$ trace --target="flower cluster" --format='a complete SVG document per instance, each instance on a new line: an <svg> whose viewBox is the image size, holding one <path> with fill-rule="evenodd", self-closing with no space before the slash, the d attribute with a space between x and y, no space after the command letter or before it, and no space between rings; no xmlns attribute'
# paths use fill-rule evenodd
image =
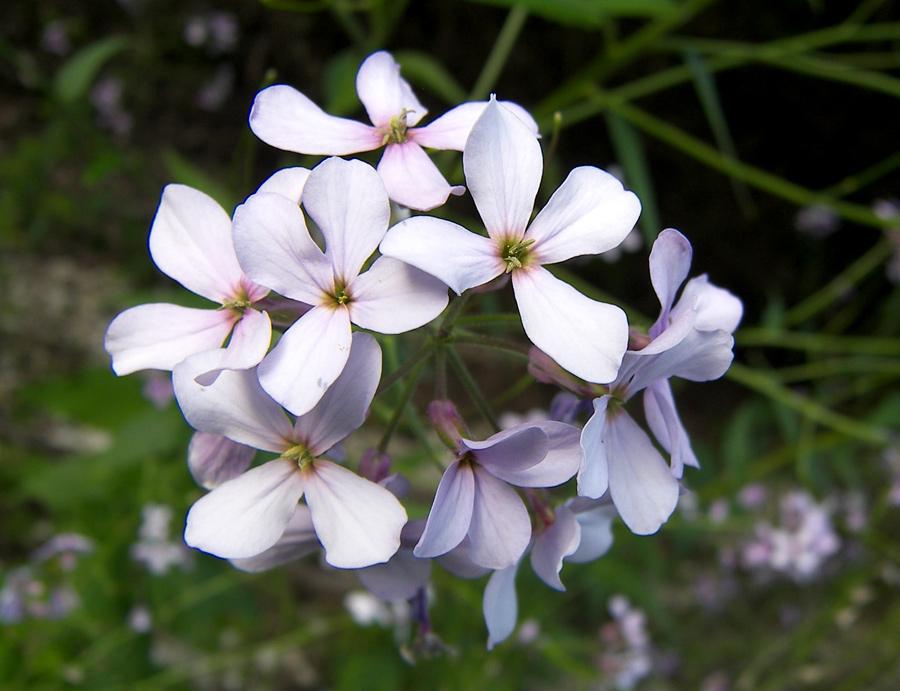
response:
<svg viewBox="0 0 900 691"><path fill-rule="evenodd" d="M427 617L427 595L433 561L462 579L486 576L484 611L491 646L511 635L516 621L515 575L526 554L540 580L560 591L562 563L594 560L609 550L616 515L637 535L656 533L677 506L684 466L699 466L675 406L670 378L705 381L721 377L732 360L733 333L742 315L741 301L701 276L687 281L692 245L672 229L661 232L650 253L650 279L662 307L646 334L631 327L622 308L586 296L547 268L575 257L592 257L616 248L632 232L640 212L640 201L611 174L591 166L575 168L532 219L544 167L536 123L522 107L500 101L463 103L424 127L425 111L389 53L379 51L362 63L356 87L372 125L330 116L289 85L274 85L256 95L249 127L265 143L291 151L328 157L314 167L279 170L230 214L205 194L182 184L166 186L150 231L149 250L158 269L213 304L210 310L155 303L127 309L110 324L105 343L117 375L148 369L171 371L177 405L196 432L188 450L188 464L195 481L208 491L187 513L186 544L257 572L321 550L330 567L356 570L363 587L384 601L409 600L418 631L418 652L441 650ZM448 396L445 366L450 359L467 385L477 387L452 349L461 316L480 305L480 295L511 285L524 333L532 344L529 369L535 378L567 388L548 415L482 434L474 433ZM398 378L411 390L433 354L436 392L428 416L449 454L430 509L411 521L403 502L410 483L390 471L389 441L409 403L402 399L377 447L365 453L355 473L341 443L365 423L374 398ZM469 190L482 225L463 225L422 213L391 225L392 204L424 213ZM382 345L389 336L420 330L419 353L382 379ZM448 183L425 149L461 150L465 187ZM629 400L642 391L649 436L624 408ZM524 354L526 346L471 333L475 341ZM341 156L384 148L378 167ZM489 426L494 420L477 391L471 394ZM269 458L254 465L258 450Z"/></svg>

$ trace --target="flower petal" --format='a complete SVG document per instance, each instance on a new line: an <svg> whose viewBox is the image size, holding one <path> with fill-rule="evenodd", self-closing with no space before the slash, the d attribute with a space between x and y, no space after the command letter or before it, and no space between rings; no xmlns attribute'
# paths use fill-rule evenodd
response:
<svg viewBox="0 0 900 691"><path fill-rule="evenodd" d="M283 533L303 492L300 476L295 466L279 459L250 470L232 480L227 481L197 501L188 513L184 537L186 544L219 557L230 559L251 557L260 554L275 544Z"/></svg>
<svg viewBox="0 0 900 691"><path fill-rule="evenodd" d="M536 260L542 264L560 262L579 255L599 254L618 246L633 228L640 214L641 205L635 194L625 191L620 181L603 170L587 166L574 169L535 218L525 234L526 239L534 239Z"/></svg>
<svg viewBox="0 0 900 691"><path fill-rule="evenodd" d="M231 338L226 348L220 350L222 357L214 369L197 377L197 382L206 385L213 382L221 370L248 369L257 365L267 353L271 340L272 327L268 314L251 309L246 309L233 328Z"/></svg>
<svg viewBox="0 0 900 691"><path fill-rule="evenodd" d="M539 426L525 423L495 434L485 441L460 440L460 453L470 452L477 459L478 463L494 476L510 482L507 476L516 476L517 471L522 471L530 468L541 462L545 457L549 448L548 436Z"/></svg>
<svg viewBox="0 0 900 691"><path fill-rule="evenodd" d="M165 187L150 231L149 248L154 261L159 269L191 291L218 303L234 294L243 275L232 245L232 223L228 213L211 197L186 185L170 184Z"/></svg>
<svg viewBox="0 0 900 691"><path fill-rule="evenodd" d="M401 333L423 326L439 315L448 303L447 286L440 280L405 263L389 257L379 257L367 271L357 277L348 287L348 292L352 297L349 307L351 321L359 327L385 334Z"/></svg>
<svg viewBox="0 0 900 691"><path fill-rule="evenodd" d="M387 563L374 565L357 571L356 575L361 583L367 590L380 599L389 602L412 599L421 588L425 588L429 584L432 561L427 559L417 559L409 549L400 549Z"/></svg>
<svg viewBox="0 0 900 691"><path fill-rule="evenodd" d="M438 278L458 294L466 290L483 284L504 273L505 265L500 259L496 242L471 232L452 222L431 217L417 216L403 221L390 228L380 245L379 249L382 254L402 261Z"/></svg>
<svg viewBox="0 0 900 691"><path fill-rule="evenodd" d="M655 533L674 511L679 497L679 485L665 461L645 433L626 412L620 410L615 416L607 419L605 443L608 449L609 481L609 490L615 506L626 525L637 535L647 535Z"/></svg>
<svg viewBox="0 0 900 691"><path fill-rule="evenodd" d="M408 132L409 138L424 147L442 150L451 150L462 151L474 124L484 111L489 101L477 101L464 103L450 110L426 126L413 129ZM498 102L510 110L526 124L536 137L538 133L538 126L530 114L523 108L512 102L506 101Z"/></svg>
<svg viewBox="0 0 900 691"><path fill-rule="evenodd" d="M607 383L615 379L628 343L628 328L626 314L616 306L591 300L541 267L513 271L513 287L525 331L531 341L565 369L588 382Z"/></svg>
<svg viewBox="0 0 900 691"><path fill-rule="evenodd" d="M539 421L527 425L540 428L547 436L548 442L547 453L540 462L530 467L500 474L491 469L492 474L518 487L536 487L545 488L558 486L572 478L580 469L582 462L582 451L580 445L580 430L570 425L553 421Z"/></svg>
<svg viewBox="0 0 900 691"><path fill-rule="evenodd" d="M294 428L294 440L303 440L314 457L326 452L364 423L368 408L374 396L381 374L381 349L376 340L369 334L359 332L352 335L352 343L349 356L343 370L312 410L297 419Z"/></svg>
<svg viewBox="0 0 900 691"><path fill-rule="evenodd" d="M670 228L662 231L655 240L650 253L649 262L651 282L661 304L660 316L649 332L652 339L668 327L669 315L679 288L686 279L691 266L692 256L692 246L685 236L676 230Z"/></svg>
<svg viewBox="0 0 900 691"><path fill-rule="evenodd" d="M285 450L292 431L291 425L280 406L260 387L256 370L227 370L222 372L212 385L204 386L196 382L197 374L207 372L210 360L216 361L217 352L194 355L176 367L173 373L173 382L176 398L183 414L190 425L200 431L223 435L236 442L249 445L255 448L279 453Z"/></svg>
<svg viewBox="0 0 900 691"><path fill-rule="evenodd" d="M373 127L356 121L328 115L302 93L287 85L273 85L256 94L249 118L250 128L258 138L270 145L280 149L304 154L321 155L343 155L378 149L384 136Z"/></svg>
<svg viewBox="0 0 900 691"><path fill-rule="evenodd" d="M104 347L112 359L112 369L119 377L144 369L171 370L190 355L219 348L228 336L236 319L231 311L189 308L163 303L156 303L136 306L121 313L112 321L105 336Z"/></svg>
<svg viewBox="0 0 900 691"><path fill-rule="evenodd" d="M258 189L256 193L275 193L287 197L299 205L301 201L303 189L310 173L309 169L301 167L290 167L278 171L268 178Z"/></svg>
<svg viewBox="0 0 900 691"><path fill-rule="evenodd" d="M661 353L646 355L633 370L633 377L628 386L629 395L633 395L653 382L675 376L692 381L709 381L721 377L727 370L733 360L733 337L725 331L699 331L693 328L677 345Z"/></svg>
<svg viewBox="0 0 900 691"><path fill-rule="evenodd" d="M659 443L671 456L671 469L676 478L682 478L684 464L699 468L699 463L691 447L690 440L677 412L668 380L659 380L649 385L644 392L643 401L647 423Z"/></svg>
<svg viewBox="0 0 900 691"><path fill-rule="evenodd" d="M473 127L464 149L463 162L467 185L490 237L498 240L521 239L531 215L542 174L542 157L540 147L533 132L512 111L492 99Z"/></svg>
<svg viewBox="0 0 900 691"><path fill-rule="evenodd" d="M509 485L476 464L474 468L475 482L475 492L471 523L468 530L469 542L468 556L477 564L494 569L501 569L514 564L520 559L528 546L531 536L531 524L527 509L517 493Z"/></svg>
<svg viewBox="0 0 900 691"><path fill-rule="evenodd" d="M375 250L387 230L390 217L390 204L381 178L371 166L360 161L328 158L312 170L303 192L303 206L324 235L327 256L333 266L334 277L348 283L358 274L363 264Z"/></svg>
<svg viewBox="0 0 900 691"><path fill-rule="evenodd" d="M351 329L347 310L342 308L316 307L305 314L283 334L278 343L259 365L259 378L262 386L268 394L295 415L302 415L310 411L341 373L347 361L351 346Z"/></svg>
<svg viewBox="0 0 900 691"><path fill-rule="evenodd" d="M518 563L494 572L486 585L483 598L483 613L488 631L488 637L487 650L492 650L494 646L508 638L514 631L517 619L517 599L515 585Z"/></svg>
<svg viewBox="0 0 900 691"><path fill-rule="evenodd" d="M593 413L583 428L581 435L581 445L583 453L583 465L578 474L577 485L577 493L579 497L599 498L607 491L609 484L609 474L607 452L609 446L605 443L607 423L607 410L610 399L608 395L593 399Z"/></svg>
<svg viewBox="0 0 900 691"><path fill-rule="evenodd" d="M303 504L297 504L293 514L287 526L275 545L255 556L247 558L229 560L236 569L251 573L259 573L302 558L319 550L321 546L316 535L312 522L309 508Z"/></svg>
<svg viewBox="0 0 900 691"><path fill-rule="evenodd" d="M219 434L196 431L193 435L188 446L187 462L189 470L195 482L207 490L211 490L226 481L233 479L243 473L252 463L256 450L249 446L235 442Z"/></svg>
<svg viewBox="0 0 900 691"><path fill-rule="evenodd" d="M325 561L337 568L361 568L388 561L399 550L401 530L407 520L406 511L392 493L380 486L362 478L345 468L325 460L318 459L301 472L304 491L318 537L325 549Z"/></svg>
<svg viewBox="0 0 900 691"><path fill-rule="evenodd" d="M723 330L731 334L735 331L743 316L743 305L741 300L728 291L709 283L708 278L705 274L689 280L685 287L683 294L674 311L682 308L682 303L690 302L690 296L696 296L696 303L694 307L697 313L696 328L704 331Z"/></svg>
<svg viewBox="0 0 900 691"><path fill-rule="evenodd" d="M377 168L379 174L382 178L389 197L396 203L414 210L427 211L443 205L451 194L462 195L466 189L461 186L451 186L425 151L416 142L408 141L401 144L388 144Z"/></svg>
<svg viewBox="0 0 900 691"><path fill-rule="evenodd" d="M566 591L559 577L563 563L563 559L573 554L579 546L581 527L572 511L563 505L555 509L555 520L550 526L536 537L531 553L531 564L536 574L549 586L559 591Z"/></svg>
<svg viewBox="0 0 900 691"><path fill-rule="evenodd" d="M566 559L573 563L587 563L595 560L606 553L613 544L612 522L618 514L614 506L604 503L590 510L578 512L574 515L580 526L580 542L576 551ZM574 501L572 506L574 510Z"/></svg>
<svg viewBox="0 0 900 691"><path fill-rule="evenodd" d="M333 275L331 263L310 237L302 211L293 201L280 194L260 193L251 196L236 209L233 229L235 249L244 270L251 279L285 296L312 305L321 303L323 293L333 292Z"/></svg>
<svg viewBox="0 0 900 691"><path fill-rule="evenodd" d="M438 487L422 536L414 549L414 556L421 558L436 557L445 554L460 544L468 532L472 515L475 492L475 478L471 467L456 461L450 465L444 473Z"/></svg>
<svg viewBox="0 0 900 691"><path fill-rule="evenodd" d="M400 75L400 65L396 63L390 53L383 51L378 51L369 56L360 66L356 79L356 87L357 93L372 123L379 128L390 127L391 117L399 117L403 111L407 111L406 124L413 126L428 112L414 94L410 86Z"/></svg>

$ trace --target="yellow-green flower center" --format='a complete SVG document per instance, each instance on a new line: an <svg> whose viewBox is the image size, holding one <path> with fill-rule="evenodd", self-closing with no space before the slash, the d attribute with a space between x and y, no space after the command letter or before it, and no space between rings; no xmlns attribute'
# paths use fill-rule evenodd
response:
<svg viewBox="0 0 900 691"><path fill-rule="evenodd" d="M234 310L242 313L247 309L251 307L252 303L245 289L241 285L236 292L236 296L232 299L224 299L222 306L218 309L223 310Z"/></svg>
<svg viewBox="0 0 900 691"><path fill-rule="evenodd" d="M520 268L527 262L530 252L529 248L535 242L533 238L528 240L520 240L502 243L501 247L500 256L506 265L505 273L509 273Z"/></svg>
<svg viewBox="0 0 900 691"><path fill-rule="evenodd" d="M310 465L316 459L305 445L301 444L295 444L281 454L281 459L285 460L291 463L296 463L299 469L303 469Z"/></svg>
<svg viewBox="0 0 900 691"><path fill-rule="evenodd" d="M382 146L389 144L401 144L407 141L407 129L406 118L407 114L413 112L404 108L399 116L395 116L391 117L388 129L382 130L383 134Z"/></svg>

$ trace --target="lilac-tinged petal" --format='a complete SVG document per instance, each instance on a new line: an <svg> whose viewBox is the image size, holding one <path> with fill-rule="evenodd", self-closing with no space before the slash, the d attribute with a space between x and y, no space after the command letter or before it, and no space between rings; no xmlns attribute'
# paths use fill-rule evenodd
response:
<svg viewBox="0 0 900 691"><path fill-rule="evenodd" d="M658 321L651 327L649 334L652 340L645 347L638 351L631 351L644 358L650 355L657 355L675 347L689 335L696 322L697 314L694 309L685 309L662 313ZM622 369L618 377L622 377Z"/></svg>
<svg viewBox="0 0 900 691"><path fill-rule="evenodd" d="M223 435L234 441L260 449L279 453L285 450L291 435L292 427L280 406L260 387L256 370L227 370L222 372L212 385L204 386L196 382L197 375L209 371L209 361L217 362L217 353L211 352L192 356L176 367L173 373L173 385L177 401L186 419L191 426L200 431Z"/></svg>
<svg viewBox="0 0 900 691"><path fill-rule="evenodd" d="M187 461L189 470L195 482L207 490L211 490L226 481L233 479L243 473L252 463L256 450L249 446L235 442L221 435L199 431L194 433L188 446Z"/></svg>
<svg viewBox="0 0 900 691"><path fill-rule="evenodd" d="M553 421L545 421L527 424L539 428L547 434L549 444L547 453L541 461L533 466L501 474L491 471L494 474L509 483L521 487L555 487L571 479L580 470L583 455L580 444L580 430L570 425Z"/></svg>
<svg viewBox="0 0 900 691"><path fill-rule="evenodd" d="M426 152L416 142L408 141L401 144L388 144L376 170L383 180L389 198L398 204L419 211L428 211L444 204L447 200L450 194L462 195L466 189L461 186L450 186Z"/></svg>
<svg viewBox="0 0 900 691"><path fill-rule="evenodd" d="M633 228L640 214L641 206L636 195L623 189L622 183L605 171L592 167L578 167L572 171L535 218L525 235L526 239L534 239L536 259L540 264L557 263L579 255L599 254L618 246Z"/></svg>
<svg viewBox="0 0 900 691"><path fill-rule="evenodd" d="M384 136L375 128L356 121L328 115L302 93L287 85L274 85L259 92L255 98L249 118L250 128L259 139L272 146L284 150L313 155L343 155L378 149Z"/></svg>
<svg viewBox="0 0 900 691"><path fill-rule="evenodd" d="M428 112L417 99L410 86L400 75L400 65L396 63L389 52L379 51L369 56L360 66L356 79L356 87L359 98L366 110L371 122L379 128L389 127L391 118L400 116L403 111L407 111L406 124L413 126Z"/></svg>
<svg viewBox="0 0 900 691"><path fill-rule="evenodd" d="M402 221L390 229L380 244L379 250L383 255L400 260L438 278L458 294L466 290L483 284L504 273L505 265L499 256L499 250L495 241L473 233L452 222L431 217L419 216Z"/></svg>
<svg viewBox="0 0 900 691"><path fill-rule="evenodd" d="M483 601L483 613L488 631L488 640L487 647L489 651L497 644L502 642L513 633L517 619L517 600L515 584L518 562L508 567L495 571L489 580L484 592Z"/></svg>
<svg viewBox="0 0 900 691"><path fill-rule="evenodd" d="M302 441L315 457L323 454L363 424L369 406L374 396L381 374L381 348L370 334L360 332L353 334L350 353L343 370L312 410L296 420L293 439Z"/></svg>
<svg viewBox="0 0 900 691"><path fill-rule="evenodd" d="M426 126L413 129L408 132L409 138L424 147L442 150L451 150L462 151L474 124L484 111L488 101L464 103L450 110ZM532 116L523 108L512 102L500 101L500 104L510 110L526 124L536 137L538 133L538 127Z"/></svg>
<svg viewBox="0 0 900 691"><path fill-rule="evenodd" d="M668 380L658 380L646 388L643 399L645 414L648 425L659 443L671 456L671 467L673 475L677 478L682 478L684 464L699 468L699 463L692 449L689 437L682 424L676 409L670 385Z"/></svg>
<svg viewBox="0 0 900 691"><path fill-rule="evenodd" d="M491 572L491 570L473 563L468 555L469 540L466 537L459 545L443 555L435 558L435 561L450 573L458 578L469 580L482 577Z"/></svg>
<svg viewBox="0 0 900 691"><path fill-rule="evenodd" d="M473 127L464 149L463 160L466 182L481 217L490 236L498 240L521 239L531 215L541 178L543 165L540 146L534 134L513 112L492 99Z"/></svg>
<svg viewBox="0 0 900 691"><path fill-rule="evenodd" d="M547 434L536 425L522 424L496 434L484 441L473 441L465 439L460 440L460 452L470 452L481 466L494 476L511 483L510 476L515 477L517 472L531 468L542 461L545 457L549 448L549 440Z"/></svg>
<svg viewBox="0 0 900 691"><path fill-rule="evenodd" d="M637 535L647 535L655 533L674 511L679 495L679 485L665 461L645 433L626 412L621 410L607 421L605 442L608 449L609 489L615 506L626 525Z"/></svg>
<svg viewBox="0 0 900 691"><path fill-rule="evenodd" d="M259 573L302 558L319 550L321 547L312 524L311 515L308 507L303 504L297 504L293 514L287 526L275 545L255 556L243 559L233 559L229 561L236 568L249 573Z"/></svg>
<svg viewBox="0 0 900 691"><path fill-rule="evenodd" d="M686 285L681 298L676 306L676 310L682 309L682 303L689 302L690 296L696 296L696 303L694 308L697 313L695 328L705 331L723 330L731 334L735 331L743 316L743 305L741 300L728 291L709 283L708 278L705 274L689 280Z"/></svg>
<svg viewBox="0 0 900 691"><path fill-rule="evenodd" d="M347 291L351 296L349 307L351 321L359 327L380 333L391 334L402 333L419 327L431 321L441 313L448 303L447 286L440 280L408 264L389 257L380 257L369 269L351 282Z"/></svg>
<svg viewBox="0 0 900 691"><path fill-rule="evenodd" d="M304 187L310 173L309 169L301 167L291 167L278 171L268 178L258 189L256 193L275 193L287 197L299 205L301 201Z"/></svg>
<svg viewBox="0 0 900 691"><path fill-rule="evenodd" d="M588 382L607 383L615 379L628 343L628 328L626 314L616 306L591 300L541 267L534 267L513 272L513 288L526 334L532 342L565 369Z"/></svg>
<svg viewBox="0 0 900 691"><path fill-rule="evenodd" d="M635 368L632 381L627 387L631 396L653 382L675 376L692 381L709 381L721 377L727 370L733 359L733 337L725 331L699 331L693 328L677 345L657 355L649 355Z"/></svg>
<svg viewBox="0 0 900 691"><path fill-rule="evenodd" d="M660 332L668 327L668 318L678 290L687 277L692 262L692 246L685 236L676 230L670 228L662 231L655 240L650 253L649 263L651 282L661 304L661 310L659 318L650 331L651 338L655 338Z"/></svg>
<svg viewBox="0 0 900 691"><path fill-rule="evenodd" d="M221 485L197 501L188 513L184 539L188 545L222 558L232 559L252 557L261 553L274 545L283 533L303 492L300 475L295 466L279 459L249 470L240 476Z"/></svg>
<svg viewBox="0 0 900 691"><path fill-rule="evenodd" d="M215 200L203 193L186 185L170 184L165 187L150 232L149 247L152 258L159 269L191 291L220 304L224 298L232 297L239 283L242 273L233 248L231 234L232 223L228 214Z"/></svg>
<svg viewBox="0 0 900 691"><path fill-rule="evenodd" d="M248 369L257 365L267 353L271 340L272 327L268 314L248 308L234 326L230 340L226 348L221 350L222 358L213 370L197 377L198 383L206 385L211 384L222 369Z"/></svg>
<svg viewBox="0 0 900 691"><path fill-rule="evenodd" d="M360 161L329 158L314 168L304 188L303 206L325 236L326 254L333 266L334 277L347 282L357 275L364 263L375 250L387 230L390 217L390 204L381 178L371 166Z"/></svg>
<svg viewBox="0 0 900 691"><path fill-rule="evenodd" d="M284 296L312 305L320 304L324 293L333 292L333 275L331 263L310 237L302 211L293 201L279 194L261 193L253 195L236 209L233 229L235 250L248 277Z"/></svg>
<svg viewBox="0 0 900 691"><path fill-rule="evenodd" d="M259 365L259 378L262 386L268 394L295 415L303 415L311 410L341 373L349 357L352 336L348 312L345 308L316 307L305 314L283 334L278 343Z"/></svg>
<svg viewBox="0 0 900 691"><path fill-rule="evenodd" d="M603 396L593 400L593 413L583 428L581 436L581 445L583 453L583 465L578 475L577 486L578 497L600 498L607 490L609 485L609 474L607 454L608 446L606 442L607 424L607 412L610 396Z"/></svg>
<svg viewBox="0 0 900 691"><path fill-rule="evenodd" d="M380 599L389 602L401 600L407 600L415 596L419 589L426 587L429 584L432 560L415 558L410 550L401 548L387 563L374 565L357 571L356 574L360 582L367 590Z"/></svg>
<svg viewBox="0 0 900 691"><path fill-rule="evenodd" d="M428 516L422 536L414 549L414 556L421 558L430 558L445 554L460 544L470 528L475 496L475 477L471 465L456 461L447 468L438 486L433 504Z"/></svg>
<svg viewBox="0 0 900 691"><path fill-rule="evenodd" d="M391 492L334 463L319 458L301 472L303 487L317 535L325 549L325 561L337 568L361 568L388 561L399 550L401 529L407 521L406 511Z"/></svg>
<svg viewBox="0 0 900 691"><path fill-rule="evenodd" d="M190 355L219 348L228 336L237 317L229 310L195 309L163 303L156 303L137 306L124 311L115 318L108 328L103 345L112 358L112 369L119 376L146 369L171 370Z"/></svg>
<svg viewBox="0 0 900 691"><path fill-rule="evenodd" d="M574 514L581 528L579 548L566 559L573 563L587 563L595 560L605 554L613 544L612 522L618 514L614 506L608 505L601 505L591 510Z"/></svg>
<svg viewBox="0 0 900 691"><path fill-rule="evenodd" d="M579 546L581 530L580 525L572 511L562 505L555 510L555 522L536 537L531 553L531 564L536 574L549 586L559 591L566 591L559 577L563 563L563 559L573 554Z"/></svg>
<svg viewBox="0 0 900 691"><path fill-rule="evenodd" d="M477 465L474 467L475 483L475 492L471 522L468 533L469 539L469 555L474 563L490 568L499 569L515 564L521 557L528 546L531 536L531 524L527 509L517 493L509 485L493 476L486 470Z"/></svg>

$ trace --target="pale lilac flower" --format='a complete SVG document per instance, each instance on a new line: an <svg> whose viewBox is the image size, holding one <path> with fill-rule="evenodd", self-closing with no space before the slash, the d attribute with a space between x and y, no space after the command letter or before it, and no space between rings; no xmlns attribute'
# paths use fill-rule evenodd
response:
<svg viewBox="0 0 900 691"><path fill-rule="evenodd" d="M380 378L380 347L370 334L355 333L345 369L312 410L291 423L281 409L260 387L255 370L225 371L208 388L196 384L196 373L203 370L208 354L195 355L177 367L174 373L176 397L188 422L198 430L226 436L236 442L281 454L280 458L251 469L223 483L195 503L188 514L184 540L191 546L227 559L245 559L263 553L279 541L295 514L299 498L305 497L314 531L325 549L325 561L338 568L359 568L386 561L399 549L401 529L406 522L406 512L391 492L322 457L326 452L362 424Z"/></svg>
<svg viewBox="0 0 900 691"><path fill-rule="evenodd" d="M612 680L613 687L618 690L627 690L633 688L653 670L652 653L649 636L646 631L646 616L643 611L632 606L624 595L615 595L610 599L608 607L615 620L603 627L602 636L607 648L599 657L599 666Z"/></svg>
<svg viewBox="0 0 900 691"><path fill-rule="evenodd" d="M418 558L436 557L447 553L468 538L467 556L476 564L490 569L501 569L515 564L526 550L531 537L531 523L526 507L511 485L522 487L552 487L563 483L574 475L580 463L577 428L562 423L547 421L520 425L496 434L482 442L458 438L457 459L447 468L440 483L421 538L413 551Z"/></svg>
<svg viewBox="0 0 900 691"><path fill-rule="evenodd" d="M381 50L369 56L360 67L356 80L357 93L373 125L328 115L300 92L287 85L275 85L263 90L256 96L249 120L252 131L263 141L278 148L303 154L339 156L385 148L378 169L390 198L400 205L422 211L427 211L444 204L450 194L461 195L465 188L449 185L422 147L462 151L471 127L484 108L484 103L471 102L460 105L425 127L416 126L427 113L406 81L400 77L400 68L389 53ZM520 107L510 104L535 135L538 128L532 118Z"/></svg>
<svg viewBox="0 0 900 691"><path fill-rule="evenodd" d="M722 376L732 361L733 332L742 316L742 303L731 294L710 284L705 275L692 279L685 285L681 298L675 304L675 295L689 272L692 251L690 244L678 231L667 229L658 236L650 255L651 280L662 307L659 317L649 331L650 341L640 350L629 350L625 355L618 375L608 388L610 393L593 400L594 411L581 434L585 461L578 478L578 495L598 498L608 490L624 522L636 534L655 533L674 511L680 493L678 480L682 475L684 465L699 466L676 410L668 378L676 376L693 381L708 381ZM624 403L640 391L645 391L644 404L647 423L660 444L672 456L670 469L648 436L623 408Z"/></svg>
<svg viewBox="0 0 900 691"><path fill-rule="evenodd" d="M745 509L753 509L761 507L768 501L769 495L768 489L762 483L750 483L742 488L737 496L737 503Z"/></svg>
<svg viewBox="0 0 900 691"><path fill-rule="evenodd" d="M217 67L212 77L201 86L195 97L195 101L200 108L209 111L216 111L226 102L233 89L235 77L235 71L232 65L224 63Z"/></svg>
<svg viewBox="0 0 900 691"><path fill-rule="evenodd" d="M182 542L170 541L170 524L173 512L169 506L158 504L145 504L142 509L142 521L138 535L138 539L131 547L131 555L134 560L143 564L151 574L158 576L164 575L174 566L185 568L190 566L192 556Z"/></svg>
<svg viewBox="0 0 900 691"><path fill-rule="evenodd" d="M56 535L34 551L31 558L36 562L45 562L57 556L62 571L71 571L76 567L78 554L91 554L96 548L95 542L89 538L75 533L62 533Z"/></svg>
<svg viewBox="0 0 900 691"><path fill-rule="evenodd" d="M164 189L159 207L150 231L149 244L151 256L159 269L191 291L218 304L218 309L200 309L162 303L139 305L119 314L109 326L103 346L111 356L113 370L120 376L144 369L171 370L188 356L205 351L220 350L209 372L199 373L207 384L221 369L244 369L255 366L265 355L271 341L271 323L268 315L252 307L270 292L247 278L238 263L232 241L232 222L227 213L209 196L188 186L171 184ZM227 348L220 349L230 334Z"/></svg>
<svg viewBox="0 0 900 691"><path fill-rule="evenodd" d="M633 227L641 209L638 199L611 175L595 167L575 168L530 225L529 221L542 174L542 153L532 131L509 109L493 99L471 130L463 155L466 180L489 237L480 236L444 219L416 216L391 227L380 247L382 253L413 265L441 279L458 294L509 273L525 331L531 341L564 368L587 381L604 383L614 379L629 339L626 315L619 307L591 300L555 277L542 265L558 263L579 255L602 253L618 245Z"/></svg>
<svg viewBox="0 0 900 691"><path fill-rule="evenodd" d="M65 56L71 51L71 42L69 36L69 22L65 19L55 19L47 23L43 28L40 39L40 47L44 50L58 56Z"/></svg>
<svg viewBox="0 0 900 691"><path fill-rule="evenodd" d="M325 237L325 253L317 246L309 235L304 215L294 200L264 190L254 195L236 210L234 220L234 246L247 276L282 295L313 307L288 329L259 366L260 384L273 398L297 416L307 413L342 372L347 360L351 337L351 323L376 332L394 334L420 327L439 315L448 302L447 289L438 279L389 257L378 258L365 273L360 271L388 229L389 204L382 181L372 167L362 162L331 158L318 165L310 174L302 193L302 205Z"/></svg>
<svg viewBox="0 0 900 691"><path fill-rule="evenodd" d="M97 112L97 121L99 126L118 135L125 135L131 130L133 123L133 116L126 111L122 103L123 85L120 79L113 77L104 77L97 82L91 91L90 99Z"/></svg>
<svg viewBox="0 0 900 691"><path fill-rule="evenodd" d="M820 205L810 205L800 208L794 218L794 226L797 231L816 239L822 239L832 234L841 227L841 217L830 208Z"/></svg>

